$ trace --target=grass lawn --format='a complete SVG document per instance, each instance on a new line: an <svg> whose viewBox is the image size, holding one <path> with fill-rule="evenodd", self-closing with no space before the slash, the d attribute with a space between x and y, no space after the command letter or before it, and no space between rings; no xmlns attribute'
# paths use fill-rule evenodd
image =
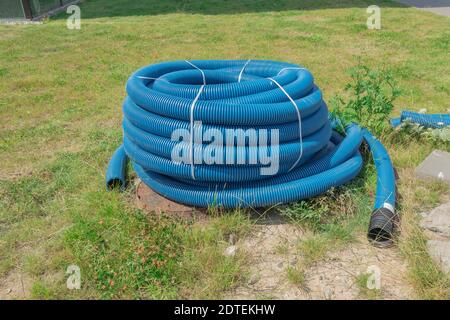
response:
<svg viewBox="0 0 450 320"><path fill-rule="evenodd" d="M393 117L403 109L418 110L425 107L430 112L448 112L450 91L450 19L399 5L390 1L378 2L382 9L382 30L366 30L367 7L375 1L265 1L229 1L205 0L145 2L118 0L91 0L81 4L82 30L67 30L64 13L40 25L0 26L0 279L7 283L18 275L29 285L23 297L48 298L218 298L228 289L245 280L245 255L225 260L222 253L231 232L243 237L253 224L244 210L224 215L214 212L209 223L176 221L145 214L135 208L133 188L124 193L105 192L104 175L109 158L121 141L121 104L125 96L124 86L129 75L139 67L160 61L184 59L272 59L302 64L309 69L324 92L326 101L343 90L350 78L347 71L361 57L364 63L375 68L390 67L404 93L397 101ZM425 139L389 135L383 138L399 173L400 211L403 218L398 248L409 265L410 277L418 297L450 299L450 282L430 260L425 250L425 237L417 227L417 213L437 205L450 194L447 186L437 183L425 183L414 179L413 169L436 147L450 151L450 144L437 144ZM312 262L323 257L324 252L365 233L373 200L370 192L375 189L374 167L369 162L360 178L348 187L305 204L327 217L331 209L348 213L316 223L316 214L307 226L313 235L302 247ZM72 264L80 266L82 274L82 290L66 289L66 267ZM305 213L303 202L283 210L292 216ZM298 282L304 278L292 273L288 276Z"/></svg>

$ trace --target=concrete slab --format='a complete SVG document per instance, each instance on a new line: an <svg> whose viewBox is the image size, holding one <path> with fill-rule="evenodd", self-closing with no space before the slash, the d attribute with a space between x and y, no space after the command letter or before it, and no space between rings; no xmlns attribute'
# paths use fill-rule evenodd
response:
<svg viewBox="0 0 450 320"><path fill-rule="evenodd" d="M437 235L450 239L450 202L443 204L429 212L420 223L421 227L429 230L433 232Z"/></svg>
<svg viewBox="0 0 450 320"><path fill-rule="evenodd" d="M444 273L450 273L450 242L442 240L427 240L427 247L430 255L433 260L440 266Z"/></svg>
<svg viewBox="0 0 450 320"><path fill-rule="evenodd" d="M450 183L450 153L443 151L435 150L416 168L415 172L417 176L424 179L428 179L432 178L441 180Z"/></svg>
<svg viewBox="0 0 450 320"><path fill-rule="evenodd" d="M400 3L433 13L439 15L450 17L450 0L394 0L399 3Z"/></svg>
<svg viewBox="0 0 450 320"><path fill-rule="evenodd" d="M450 272L450 201L432 210L431 212L427 213L420 223L421 227L427 230L427 236L431 239L427 241L427 247L430 257L439 265L443 272L447 273Z"/></svg>

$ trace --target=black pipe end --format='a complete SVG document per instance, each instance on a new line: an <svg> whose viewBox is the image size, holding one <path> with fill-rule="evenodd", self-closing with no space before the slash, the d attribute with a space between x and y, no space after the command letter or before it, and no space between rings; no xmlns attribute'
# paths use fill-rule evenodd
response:
<svg viewBox="0 0 450 320"><path fill-rule="evenodd" d="M124 180L120 178L110 178L106 183L108 192L109 191L116 189L122 191L126 189L126 184Z"/></svg>
<svg viewBox="0 0 450 320"><path fill-rule="evenodd" d="M369 226L368 235L369 240L376 246L381 247L387 247L393 245L394 232L396 228L398 220L397 216L394 212L387 208L381 207L382 208L375 209L372 214Z"/></svg>

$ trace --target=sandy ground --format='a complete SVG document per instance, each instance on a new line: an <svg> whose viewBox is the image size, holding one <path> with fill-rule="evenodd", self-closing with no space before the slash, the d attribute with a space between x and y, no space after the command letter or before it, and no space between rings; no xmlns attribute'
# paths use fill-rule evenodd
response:
<svg viewBox="0 0 450 320"><path fill-rule="evenodd" d="M304 235L302 231L292 224L277 223L256 225L253 233L246 238L239 241L237 245L239 250L244 250L249 259L249 279L247 283L233 290L226 297L232 299L258 299L262 298L279 299L362 299L366 298L355 283L357 276L362 273L366 273L369 267L375 267L380 270L381 280L381 288L377 297L381 299L413 299L413 289L406 279L406 264L400 257L395 247L382 249L371 246L365 238L347 246L341 250L331 252L322 260L311 265L305 272L305 280L303 284L299 285L292 284L288 279L286 269L290 266L295 266L302 258L296 248ZM280 251L280 247L289 249Z"/></svg>

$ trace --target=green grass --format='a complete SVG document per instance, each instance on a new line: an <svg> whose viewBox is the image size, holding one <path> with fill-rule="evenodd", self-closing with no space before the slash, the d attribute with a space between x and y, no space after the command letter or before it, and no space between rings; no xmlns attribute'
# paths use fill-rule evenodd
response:
<svg viewBox="0 0 450 320"><path fill-rule="evenodd" d="M145 214L134 207L133 189L123 194L105 192L104 173L109 157L121 141L121 103L125 96L124 86L129 75L139 67L159 61L182 59L274 59L302 64L312 71L327 100L341 91L350 78L346 71L355 64L359 55L368 66L385 66L391 69L405 94L397 101L394 115L401 110L427 108L429 112L447 112L450 83L448 57L449 31L447 18L401 6L388 1L379 2L382 8L382 31L370 31L365 28L367 1L258 1L199 1L132 2L123 0L96 0L82 3L82 30L67 30L64 13L40 25L0 26L0 206L0 279L20 270L32 281L30 296L40 298L216 298L243 278L245 258L239 255L227 260L221 254L230 233L244 235L251 223L245 213L239 212L230 216L214 215L210 223L161 219ZM424 251L422 234L414 235L414 213L425 204L436 205L447 190L442 187L428 188L414 183L412 170L437 145L427 141L417 141L396 136L383 138L400 173L401 211L406 221L399 246L410 264L411 276L419 293L428 298L445 298L449 287L445 277L436 269ZM348 243L367 226L375 182L373 166L369 164L358 180L348 186L290 208L291 219L312 231L311 239L299 245L310 263L321 258L331 245ZM65 288L65 270L69 264L79 264L82 274L82 291L70 291ZM449 150L448 144L437 146Z"/></svg>
<svg viewBox="0 0 450 320"><path fill-rule="evenodd" d="M345 186L330 190L320 196L284 206L279 209L281 213L291 221L307 231L306 236L298 243L297 251L302 258L300 264L303 269L310 267L315 263L325 258L328 252L332 250L340 250L346 245L356 242L358 237L366 232L373 203L373 190L375 185L376 175L373 165L367 164L358 178Z"/></svg>
<svg viewBox="0 0 450 320"><path fill-rule="evenodd" d="M446 300L450 299L450 278L440 270L436 264L431 260L427 252L426 247L427 237L419 226L419 217L416 213L429 210L439 204L441 198L443 194L448 196L448 187L445 183L433 181L427 182L422 182L419 186L410 169L405 169L404 180L400 187L399 191L403 197L399 207L403 216L402 220L401 233L398 243L401 252L406 259L409 265L409 277L415 288L419 296L425 299L441 299Z"/></svg>
<svg viewBox="0 0 450 320"><path fill-rule="evenodd" d="M299 287L305 287L306 283L306 277L305 273L303 269L299 267L295 267L289 266L287 269L287 277L289 282Z"/></svg>

